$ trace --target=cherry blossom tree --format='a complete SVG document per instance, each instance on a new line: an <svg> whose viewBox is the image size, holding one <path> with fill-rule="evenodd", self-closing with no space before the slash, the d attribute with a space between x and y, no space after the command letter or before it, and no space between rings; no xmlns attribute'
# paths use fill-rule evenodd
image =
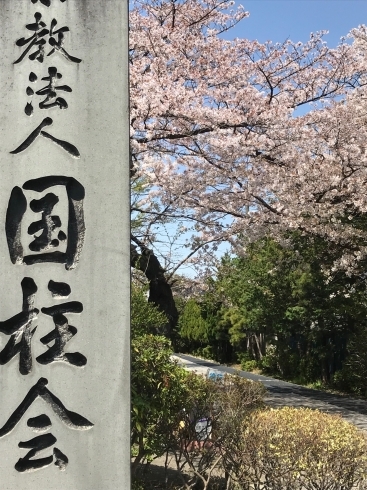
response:
<svg viewBox="0 0 367 490"><path fill-rule="evenodd" d="M241 7L234 9L234 2L223 0L135 0L130 16L131 120L132 180L139 190L133 197L132 216L139 224L134 231L132 264L147 274L152 286L157 279L158 289L170 282L152 247L157 236L153 230L170 222L179 223L178 230L192 231L187 256L191 261L194 257L205 258L220 242L228 241L239 251L245 241L267 234L281 237L285 230L296 229L326 237L345 246L345 253L337 266L349 268L367 252L364 230L357 223L356 218L367 211L367 199L363 186L367 178L366 161L366 62L367 32L364 25L353 31L354 42L342 41L336 49L329 49L323 39L325 32L311 34L310 40L304 44L288 40L276 44L244 39L226 40L221 36L249 14ZM162 310L171 300L169 288L160 298ZM174 273L182 261L182 257L173 267ZM173 322L175 314L167 310Z"/></svg>

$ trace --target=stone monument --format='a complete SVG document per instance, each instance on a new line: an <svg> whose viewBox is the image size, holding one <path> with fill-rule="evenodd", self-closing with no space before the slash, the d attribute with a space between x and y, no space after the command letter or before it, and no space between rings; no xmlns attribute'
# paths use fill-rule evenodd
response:
<svg viewBox="0 0 367 490"><path fill-rule="evenodd" d="M0 490L129 490L130 446L129 297L130 268L129 249L129 132L128 109L128 16L126 0L0 0L1 29L0 108L1 117L0 146L0 253L2 286L0 301Z"/></svg>

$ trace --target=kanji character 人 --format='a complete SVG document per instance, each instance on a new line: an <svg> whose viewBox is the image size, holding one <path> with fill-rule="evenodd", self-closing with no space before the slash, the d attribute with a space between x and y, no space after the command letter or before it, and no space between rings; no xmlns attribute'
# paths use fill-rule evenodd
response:
<svg viewBox="0 0 367 490"><path fill-rule="evenodd" d="M17 154L22 152L26 150L40 135L52 141L62 148L74 158L79 158L80 156L79 150L73 145L67 141L61 140L55 137L49 133L43 130L44 127L49 126L53 124L53 120L49 117L46 117L36 129L32 131L30 135L14 150L9 153L13 154Z"/></svg>

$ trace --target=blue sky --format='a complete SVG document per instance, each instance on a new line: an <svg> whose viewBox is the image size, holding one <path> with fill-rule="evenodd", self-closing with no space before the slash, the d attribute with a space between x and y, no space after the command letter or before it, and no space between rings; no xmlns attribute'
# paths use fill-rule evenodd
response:
<svg viewBox="0 0 367 490"><path fill-rule="evenodd" d="M248 0L236 1L236 5L241 5L250 13L250 17L245 19L225 36L227 39L240 38L257 39L260 43L269 40L281 42L288 38L294 41L307 41L311 32L328 29L329 33L325 39L330 47L334 47L339 43L340 37L346 35L352 28L362 24L367 24L367 0Z"/></svg>

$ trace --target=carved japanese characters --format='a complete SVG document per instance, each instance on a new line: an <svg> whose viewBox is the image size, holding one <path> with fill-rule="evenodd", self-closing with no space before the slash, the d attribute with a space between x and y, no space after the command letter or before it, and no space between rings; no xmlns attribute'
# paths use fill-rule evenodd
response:
<svg viewBox="0 0 367 490"><path fill-rule="evenodd" d="M55 55L59 55L71 63L79 64L82 60L70 54L65 47L65 36L70 30L68 26L57 27L58 21L54 18L52 19L49 26L45 23L40 12L34 14L35 23L26 24L25 28L29 31L29 37L22 37L16 41L16 45L23 49L21 55L14 61L14 65L21 63L27 58L31 61L37 61L42 64ZM32 100L35 95L42 97L38 104L38 108L42 111L46 110L48 111L54 108L64 109L68 109L68 104L64 97L60 96L59 92L72 92L72 88L64 84L58 85L57 83L62 77L62 75L55 66L48 66L48 76L44 76L40 79L49 83L37 91L29 85L26 88L26 94L30 99L26 104L24 111L27 116L33 116L35 107ZM28 149L40 136L50 140L68 153L72 158L80 158L80 153L76 146L69 142L55 136L44 130L44 128L53 124L53 119L50 117L45 117L25 138L25 140L9 153L16 155ZM29 75L29 82L34 83L40 78L33 70ZM50 0L40 0L46 6L50 6ZM48 44L49 48L45 49Z"/></svg>
<svg viewBox="0 0 367 490"><path fill-rule="evenodd" d="M48 176L26 182L22 188L16 187L12 190L7 211L5 228L11 261L15 264L25 264L30 265L42 262L55 262L64 264L67 270L73 269L77 266L83 246L85 234L83 203L85 192L84 187L73 178L61 176ZM67 195L68 207L68 222L63 228L59 216L52 214L53 208L58 201L57 193L50 192L40 200L33 200L28 204L24 191L31 190L41 193L46 189L52 190L54 186L63 186ZM34 236L34 240L28 247L28 251L36 253L26 253L26 247L22 244L21 235L23 218L27 210L36 212L37 216L41 213L41 219L33 222L28 229L28 235L38 234ZM66 252L58 251L59 245L66 241Z"/></svg>
<svg viewBox="0 0 367 490"><path fill-rule="evenodd" d="M16 407L2 407L1 418L7 422L0 428L0 439L9 435L22 420L30 407L38 398L44 402L47 413L40 413L23 421L34 435L18 442L19 459L13 463L15 471L21 473L33 472L53 465L61 471L67 471L70 457L51 431L55 415L67 428L82 431L91 429L95 425L82 415L67 409L60 399L47 389L48 379L41 377L42 370L51 373L47 366L53 364L52 374L57 393L57 381L65 381L65 372L86 368L88 360L86 356L73 346L78 330L72 323L77 315L77 327L83 330L83 305L74 290L71 301L73 272L79 263L85 239L84 203L85 191L83 184L60 169L60 174L46 174L21 182L10 190L3 231L8 245L8 260L18 272L23 267L24 275L19 288L19 299L15 294L8 318L0 317L0 368L15 373L22 379L23 401ZM77 147L60 136L67 122L63 117L69 108L69 96L74 90L67 82L68 74L83 61L73 55L74 49L70 44L69 27L58 23L55 17L56 5L65 12L69 0L25 0L39 10L34 12L34 22L25 25L26 35L15 41L18 56L12 64L15 74L19 65L26 66L27 77L24 81L25 107L21 115L29 125L21 142L14 145L9 157L17 165L23 152L28 151L30 164L37 170L39 162L33 156L34 145L44 145L46 156L51 142L55 144L66 158L81 158ZM47 285L36 275L40 267L46 272ZM68 280L59 280L57 269L68 272ZM57 127L48 132L55 119ZM34 373L39 381L32 386ZM62 117L50 117L60 111ZM46 268L56 264L51 273ZM1 393L2 399L6 399L6 394ZM73 397L65 403L72 403Z"/></svg>
<svg viewBox="0 0 367 490"><path fill-rule="evenodd" d="M4 321L0 321L0 332L10 337L5 347L0 353L0 365L6 365L14 356L19 355L19 372L24 375L30 374L33 365L31 344L33 336L40 321L40 310L34 307L37 290L37 286L32 278L25 277L21 284L23 296L22 311ZM47 347L44 353L37 357L37 362L44 365L59 361L81 368L87 364L87 358L79 352L70 353L65 351L66 345L77 333L77 329L69 323L65 314L82 313L83 309L82 303L78 301L71 301L41 308L41 314L51 317L55 328L39 340ZM68 296L71 292L70 286L65 283L58 283L51 280L48 287L54 299L59 300Z"/></svg>
<svg viewBox="0 0 367 490"><path fill-rule="evenodd" d="M92 428L94 424L79 414L68 410L61 401L52 392L47 389L48 380L44 378L40 378L36 384L29 391L21 403L13 412L2 428L0 428L0 439L10 433L21 420L29 408L37 398L41 398L46 404L46 405L68 428L76 430L88 430ZM49 456L35 459L38 453L54 445L57 441L56 437L51 434L44 434L27 441L19 443L19 448L31 450L15 464L15 469L19 472L29 472L44 468L53 463L61 470L65 470L68 463L68 457L56 447L53 450L53 454ZM27 424L34 432L46 432L51 428L52 423L49 417L45 413L38 416L28 419Z"/></svg>

